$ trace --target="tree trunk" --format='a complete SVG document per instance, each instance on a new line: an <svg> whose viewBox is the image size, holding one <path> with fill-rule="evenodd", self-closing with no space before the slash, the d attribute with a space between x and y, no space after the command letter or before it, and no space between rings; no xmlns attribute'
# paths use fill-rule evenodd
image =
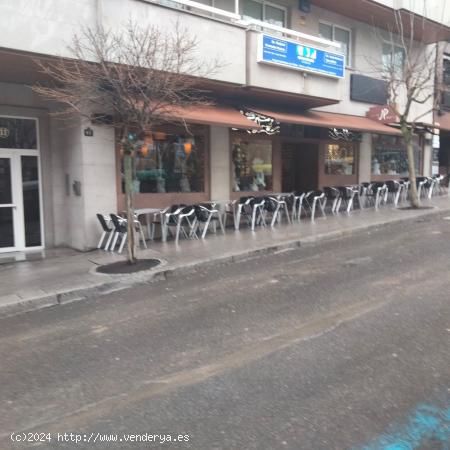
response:
<svg viewBox="0 0 450 450"><path fill-rule="evenodd" d="M403 136L405 141L407 150L408 166L410 185L410 199L411 207L415 208L419 208L420 204L417 188L416 179L414 152L412 138L412 131L404 125L402 129Z"/></svg>
<svg viewBox="0 0 450 450"><path fill-rule="evenodd" d="M124 168L125 193L126 199L127 230L128 237L127 242L127 257L129 264L133 264L136 262L135 251L135 243L134 220L134 214L132 198L133 194L133 157L129 151L125 151L123 156Z"/></svg>

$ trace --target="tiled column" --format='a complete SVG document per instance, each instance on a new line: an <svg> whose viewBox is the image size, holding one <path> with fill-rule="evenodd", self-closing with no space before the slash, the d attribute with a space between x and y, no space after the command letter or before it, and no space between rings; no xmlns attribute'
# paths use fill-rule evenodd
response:
<svg viewBox="0 0 450 450"><path fill-rule="evenodd" d="M225 127L211 126L210 133L210 168L211 170L210 175L211 197L212 200L224 200L230 197L230 145L230 138L229 129Z"/></svg>
<svg viewBox="0 0 450 450"><path fill-rule="evenodd" d="M363 133L362 140L360 144L359 159L359 183L364 182L371 182L371 161L372 139L372 135L369 133Z"/></svg>
<svg viewBox="0 0 450 450"><path fill-rule="evenodd" d="M432 154L432 148L431 141L425 141L425 143L423 147L423 176L431 176Z"/></svg>

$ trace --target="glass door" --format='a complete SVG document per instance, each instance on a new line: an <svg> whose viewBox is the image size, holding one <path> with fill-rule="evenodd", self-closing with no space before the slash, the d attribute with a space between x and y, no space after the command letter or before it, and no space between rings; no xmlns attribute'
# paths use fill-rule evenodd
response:
<svg viewBox="0 0 450 450"><path fill-rule="evenodd" d="M38 123L36 119L19 117L0 116L0 253L43 248L42 200L40 186Z"/></svg>
<svg viewBox="0 0 450 450"><path fill-rule="evenodd" d="M21 251L33 248L39 248L43 246L42 239L41 206L39 171L39 165L38 156L23 152L10 152L0 149L0 253L15 251Z"/></svg>
<svg viewBox="0 0 450 450"><path fill-rule="evenodd" d="M8 251L12 251L16 249L17 219L15 197L13 194L13 165L11 157L0 157L0 252Z"/></svg>

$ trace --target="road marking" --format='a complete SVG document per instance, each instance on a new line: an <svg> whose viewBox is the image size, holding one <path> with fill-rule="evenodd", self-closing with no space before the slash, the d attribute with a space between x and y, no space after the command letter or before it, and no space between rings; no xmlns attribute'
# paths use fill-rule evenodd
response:
<svg viewBox="0 0 450 450"><path fill-rule="evenodd" d="M276 255L284 253L293 251L299 248L300 247L290 247L292 248L287 248L275 251L275 252L272 253L275 255Z"/></svg>

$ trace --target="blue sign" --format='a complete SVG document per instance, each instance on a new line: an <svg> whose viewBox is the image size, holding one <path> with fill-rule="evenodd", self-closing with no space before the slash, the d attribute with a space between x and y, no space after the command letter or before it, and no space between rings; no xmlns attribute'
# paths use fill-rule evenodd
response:
<svg viewBox="0 0 450 450"><path fill-rule="evenodd" d="M270 36L266 35L261 35L261 44L259 61L265 63L273 64L283 66L294 69L339 78L343 78L345 73L345 55L330 52L320 49L300 44L296 42Z"/></svg>

